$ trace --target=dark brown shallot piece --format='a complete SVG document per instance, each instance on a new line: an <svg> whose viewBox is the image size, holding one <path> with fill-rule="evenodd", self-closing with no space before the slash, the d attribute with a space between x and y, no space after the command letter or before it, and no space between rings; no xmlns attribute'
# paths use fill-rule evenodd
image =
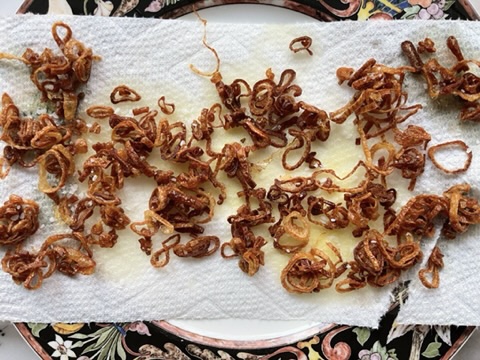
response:
<svg viewBox="0 0 480 360"><path fill-rule="evenodd" d="M134 102L138 101L142 98L141 97L137 92L126 85L120 85L116 87L115 87L111 94L110 95L110 99L113 104L117 104L121 102L128 102L126 101Z"/></svg>
<svg viewBox="0 0 480 360"><path fill-rule="evenodd" d="M289 45L289 49L295 53L302 51L306 51L309 55L313 55L313 53L310 49L310 48L312 44L312 38L308 36L302 36L296 38L291 41Z"/></svg>
<svg viewBox="0 0 480 360"><path fill-rule="evenodd" d="M349 214L347 209L340 204L336 204L321 197L309 196L307 200L308 204L308 218L311 223L320 225L330 230L344 228L348 226L349 222Z"/></svg>
<svg viewBox="0 0 480 360"><path fill-rule="evenodd" d="M433 40L429 38L425 38L423 41L419 41L418 44L418 52L421 53L425 52L432 53L436 52L435 44L434 44Z"/></svg>
<svg viewBox="0 0 480 360"><path fill-rule="evenodd" d="M178 244L173 247L174 254L180 257L187 257L200 258L209 256L216 252L220 246L220 241L218 237L214 236L200 236L190 240L185 244Z"/></svg>

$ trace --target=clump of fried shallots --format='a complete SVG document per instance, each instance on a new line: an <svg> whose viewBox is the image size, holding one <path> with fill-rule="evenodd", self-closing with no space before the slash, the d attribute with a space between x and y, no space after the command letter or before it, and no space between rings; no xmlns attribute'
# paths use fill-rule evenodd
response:
<svg viewBox="0 0 480 360"><path fill-rule="evenodd" d="M416 47L411 41L404 41L401 46L404 54L414 68L414 72L422 74L426 81L429 96L434 99L448 95L452 95L459 98L462 102L462 108L460 114L460 120L465 121L480 121L480 77L471 68L476 68L480 67L480 61L473 59L466 59L457 40L454 36L449 36L446 42L448 48L457 61L450 67L443 66L436 57L429 57L425 62L420 55L425 49L431 53L436 53L435 45L432 40L427 38Z"/></svg>
<svg viewBox="0 0 480 360"><path fill-rule="evenodd" d="M0 124L1 131L0 138L5 144L1 161L2 168L0 178L6 177L11 167L17 165L24 167L37 167L39 172L39 190L51 198L58 206L61 216L72 229L71 233L52 235L46 239L38 252L23 250L24 241L36 232L39 226L39 205L35 202L12 194L0 209L1 245L7 246L7 251L2 261L2 269L10 274L16 283L22 283L27 289L35 289L41 286L43 280L57 271L69 275L94 273L95 263L93 259L91 235L83 233L83 223L93 212L93 207L90 201L78 203L76 209L72 210L76 200L75 196L65 197L60 191L75 172L75 154L87 152L87 144L80 136L85 130L85 122L76 116L79 100L84 96L80 87L88 82L93 61L99 59L83 43L75 39L69 26L61 21L52 26L52 35L60 51L60 55L47 48L40 54L29 48L21 57L1 53L0 59L15 59L21 61L31 68L30 78L40 92L42 101L55 108L55 115L43 114L33 117L24 117L9 95L3 93L1 101ZM118 221L119 217L108 208L104 208L101 213ZM96 235L106 237L97 225Z"/></svg>
<svg viewBox="0 0 480 360"><path fill-rule="evenodd" d="M62 22L55 22L52 27L52 35L58 47L62 54L57 56L52 49L47 48L41 53L37 53L29 47L21 57L0 53L0 59L16 59L25 63L31 70L30 79L36 86L41 93L43 102L48 102L54 105L56 114L67 121L72 121L75 117L79 99L83 97L83 93L79 91L81 86L87 83L90 77L92 61L99 58L93 55L92 50L79 41L74 38L71 28L66 24Z"/></svg>
<svg viewBox="0 0 480 360"><path fill-rule="evenodd" d="M8 54L0 53L0 59L15 59L23 62L30 67L31 73L30 78L41 94L41 101L53 106L55 110L55 115L42 114L34 118L28 117L22 117L19 109L8 94L2 94L0 121L1 132L0 139L6 143L3 154L2 163L7 165L2 175L6 176L11 166L15 164L25 167L30 167L38 165L40 172L40 189L54 198L56 193L64 185L66 180L74 172L74 163L73 156L77 153L86 151L81 140L76 141L75 137L83 132L86 124L76 116L79 101L84 95L81 91L81 86L87 83L90 77L92 62L99 58L93 54L92 50L73 37L72 31L67 24L58 21L52 25L52 35L62 55L57 55L53 50L47 48L40 54L29 48L21 57ZM46 178L52 176L56 178L56 183L50 184Z"/></svg>

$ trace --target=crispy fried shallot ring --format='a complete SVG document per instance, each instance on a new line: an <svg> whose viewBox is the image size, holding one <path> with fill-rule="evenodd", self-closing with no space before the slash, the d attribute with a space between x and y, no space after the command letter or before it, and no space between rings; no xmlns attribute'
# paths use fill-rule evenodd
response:
<svg viewBox="0 0 480 360"><path fill-rule="evenodd" d="M68 177L74 173L75 167L73 156L69 150L62 145L59 144L54 146L38 159L39 173L39 189L46 194L54 194L64 186ZM58 180L57 185L51 185L48 180L48 174L54 175Z"/></svg>
<svg viewBox="0 0 480 360"><path fill-rule="evenodd" d="M274 238L274 247L287 253L295 252L305 247L308 243L310 235L310 226L307 221L299 211L292 211L282 218L280 225L277 229L273 236ZM283 239L286 236L287 240Z"/></svg>
<svg viewBox="0 0 480 360"><path fill-rule="evenodd" d="M116 87L115 87L110 95L110 99L113 104L117 104L121 102L128 102L126 101L134 102L138 101L142 98L141 97L137 92L126 85L120 85Z"/></svg>
<svg viewBox="0 0 480 360"><path fill-rule="evenodd" d="M87 115L93 118L98 119L103 119L108 118L112 115L114 114L114 110L112 107L106 106L95 105L90 107L86 110Z"/></svg>
<svg viewBox="0 0 480 360"><path fill-rule="evenodd" d="M169 115L173 114L175 110L175 104L173 103L167 103L165 99L165 96L161 96L158 100L158 105L163 114Z"/></svg>
<svg viewBox="0 0 480 360"><path fill-rule="evenodd" d="M459 140L453 140L455 141L450 141L435 145L429 147L427 154L434 165L439 169L448 174L457 174L468 170L472 161L473 156L472 152L467 145L463 141ZM455 148L460 148L460 149L465 152L466 157L464 165L455 169L449 169L440 164L436 158L435 154L438 151L445 148Z"/></svg>
<svg viewBox="0 0 480 360"><path fill-rule="evenodd" d="M295 53L302 51L306 51L309 55L313 55L313 53L310 49L310 48L312 44L312 38L308 36L302 36L294 39L290 42L289 47L290 50Z"/></svg>

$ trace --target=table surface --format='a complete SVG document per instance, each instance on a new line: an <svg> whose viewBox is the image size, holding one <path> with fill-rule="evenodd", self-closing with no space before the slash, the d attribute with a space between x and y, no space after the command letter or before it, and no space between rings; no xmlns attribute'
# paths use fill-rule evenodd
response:
<svg viewBox="0 0 480 360"><path fill-rule="evenodd" d="M38 359L38 357L18 333L13 325L7 322L0 322L0 359L14 359L31 360ZM456 358L463 360L475 360L479 358L480 348L480 330L473 334L471 338L457 354ZM4 16L13 15L24 1L22 0L5 0L0 2L0 16ZM259 12L261 13L265 11L265 15L262 20L268 19L275 22L275 17L271 16L272 7L263 7L260 5L255 5L255 16L259 16ZM480 0L471 0L473 5L480 9ZM246 22L251 15L248 11L244 12ZM220 6L215 12L221 15L222 10ZM238 16L236 12L236 20L239 21ZM298 14L291 14L297 18ZM270 14L268 16L267 10Z"/></svg>

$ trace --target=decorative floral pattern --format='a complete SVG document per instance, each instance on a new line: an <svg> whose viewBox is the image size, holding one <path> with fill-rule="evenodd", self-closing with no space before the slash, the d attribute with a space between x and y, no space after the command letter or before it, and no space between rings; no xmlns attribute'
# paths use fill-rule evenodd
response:
<svg viewBox="0 0 480 360"><path fill-rule="evenodd" d="M258 2L286 7L315 17L323 21L332 21L348 19L355 20L371 20L382 19L386 20L399 19L467 19L468 16L460 1L454 0L317 0L308 2L297 0L290 1L278 0L259 0ZM63 11L81 15L114 16L126 16L172 18L178 17L192 11L192 1L187 0L51 0L47 2L43 0L33 0L27 11L35 13L44 14L53 9L58 13ZM201 9L206 7L220 5L224 3L237 3L248 2L252 0L194 0L195 8Z"/></svg>
<svg viewBox="0 0 480 360"><path fill-rule="evenodd" d="M16 324L19 330L37 352L54 359L69 360L76 358L80 360L105 360L109 359L132 360L187 360L191 359L214 360L265 360L269 359L318 360L332 360L353 359L366 360L449 359L473 331L474 327L463 327L398 325L395 321L398 308L394 307L385 317L377 329L343 326L332 326L315 335L295 343L284 342L272 347L272 341L258 341L244 346L236 342L238 348L233 348L225 342L203 337L185 339L182 335L162 326L162 322L141 322L104 324L98 323L84 324Z"/></svg>
<svg viewBox="0 0 480 360"><path fill-rule="evenodd" d="M333 326L311 337L295 343L286 343L272 348L271 342L259 340L255 345L236 349L219 347L219 341L202 337L198 342L188 340L161 327L161 322L142 322L99 324L16 324L19 330L35 350L44 358L90 360L118 359L123 360L187 360L193 358L205 360L256 360L260 359L333 360L355 359L364 360L449 359L473 331L474 327L398 325L395 320L398 309L394 307L382 321L378 329L343 326ZM325 21L349 19L355 20L394 19L464 19L468 18L460 3L453 0L319 0L307 5L293 1L260 0L260 2L271 3L294 9L312 15L312 8L318 19ZM26 11L41 14L54 11L79 15L157 17L174 18L191 11L191 0L68 0L33 0ZM209 6L232 2L232 0L195 1L198 9Z"/></svg>
<svg viewBox="0 0 480 360"><path fill-rule="evenodd" d="M62 360L67 360L70 358L76 358L76 353L72 350L73 344L74 343L70 340L64 341L61 336L60 336L56 334L55 336L55 340L53 341L48 342L48 345L55 351L50 355L54 358L58 357Z"/></svg>
<svg viewBox="0 0 480 360"><path fill-rule="evenodd" d="M448 10L455 4L455 0L409 0L409 2L412 6L406 9L405 14L401 17L404 19L420 19L424 20L433 19L433 20L446 19L448 18Z"/></svg>
<svg viewBox="0 0 480 360"><path fill-rule="evenodd" d="M111 1L95 0L97 7L93 12L93 15L100 16L109 16L112 12L114 6L112 2Z"/></svg>

